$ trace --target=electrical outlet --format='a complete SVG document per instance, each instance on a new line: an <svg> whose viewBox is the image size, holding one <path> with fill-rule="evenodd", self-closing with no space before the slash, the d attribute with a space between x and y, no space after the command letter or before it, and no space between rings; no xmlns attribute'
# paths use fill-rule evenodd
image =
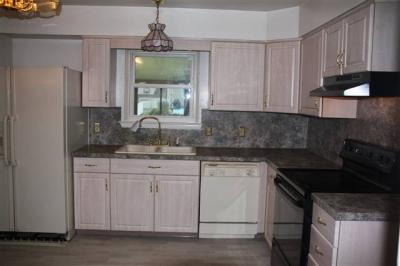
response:
<svg viewBox="0 0 400 266"><path fill-rule="evenodd" d="M246 128L244 127L239 127L239 137L245 137L246 135Z"/></svg>
<svg viewBox="0 0 400 266"><path fill-rule="evenodd" d="M95 133L100 133L101 129L101 124L99 122L95 122L94 125L94 129Z"/></svg>
<svg viewBox="0 0 400 266"><path fill-rule="evenodd" d="M205 128L205 135L208 136L212 136L213 134L213 128L212 127L209 127Z"/></svg>

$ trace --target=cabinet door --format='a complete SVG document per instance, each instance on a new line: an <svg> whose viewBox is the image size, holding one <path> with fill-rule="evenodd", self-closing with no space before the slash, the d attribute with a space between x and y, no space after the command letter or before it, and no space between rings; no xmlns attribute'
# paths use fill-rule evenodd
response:
<svg viewBox="0 0 400 266"><path fill-rule="evenodd" d="M154 177L150 175L117 174L116 174L111 174L111 229L114 230L141 231L153 231L154 215Z"/></svg>
<svg viewBox="0 0 400 266"><path fill-rule="evenodd" d="M212 42L211 63L211 89L209 105L211 110L226 110L249 111L261 111L263 107L263 100L264 74L265 44L245 43L236 43Z"/></svg>
<svg viewBox="0 0 400 266"><path fill-rule="evenodd" d="M266 64L266 70L265 81L266 79L264 106L265 111L275 112L298 113L299 76L300 50L300 44L299 40L294 42L271 43L267 45Z"/></svg>
<svg viewBox="0 0 400 266"><path fill-rule="evenodd" d="M301 60L301 73L300 102L300 113L304 114L317 116L319 115L320 101L320 97L312 97L309 95L311 91L321 86L322 84L322 31L320 31L306 38L302 41L301 48L302 59Z"/></svg>
<svg viewBox="0 0 400 266"><path fill-rule="evenodd" d="M323 54L323 75L324 77L337 75L341 74L340 61L339 63L340 58L339 58L342 51L343 35L343 21L341 21L328 27L323 30L323 44L324 42L323 49L324 53Z"/></svg>
<svg viewBox="0 0 400 266"><path fill-rule="evenodd" d="M83 44L83 69L82 102L82 107L106 107L110 106L110 94L109 90L110 86L109 84L110 74L110 40L106 39L84 39Z"/></svg>
<svg viewBox="0 0 400 266"><path fill-rule="evenodd" d="M156 176L155 211L155 232L181 232L196 233L198 230L198 214L199 210L198 206L199 192L199 176Z"/></svg>
<svg viewBox="0 0 400 266"><path fill-rule="evenodd" d="M109 174L91 173L74 173L74 186L75 208L75 229L85 229L110 230L110 205L109 182Z"/></svg>
<svg viewBox="0 0 400 266"><path fill-rule="evenodd" d="M268 169L267 184L266 204L265 219L265 238L270 248L272 246L273 229L274 217L275 195L275 187L274 180L276 173L273 169L269 167Z"/></svg>
<svg viewBox="0 0 400 266"><path fill-rule="evenodd" d="M345 55L344 58L344 66L343 73L351 73L369 70L370 68L371 54L370 50L372 41L370 31L371 26L370 25L373 9L372 5L368 7L360 10L344 19L344 48L343 50Z"/></svg>

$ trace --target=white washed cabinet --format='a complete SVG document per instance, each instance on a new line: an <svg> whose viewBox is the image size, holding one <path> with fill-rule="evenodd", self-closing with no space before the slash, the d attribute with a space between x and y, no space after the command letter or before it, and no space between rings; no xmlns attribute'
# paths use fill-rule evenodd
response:
<svg viewBox="0 0 400 266"><path fill-rule="evenodd" d="M263 111L263 106L264 71L265 51L265 45L257 43L214 42L213 41L211 52L211 84L209 106L209 110L225 110L248 111Z"/></svg>
<svg viewBox="0 0 400 266"><path fill-rule="evenodd" d="M109 171L109 159L83 158L74 158L74 196L75 218L75 229L85 229L108 230L110 229L110 194Z"/></svg>
<svg viewBox="0 0 400 266"><path fill-rule="evenodd" d="M153 231L154 210L153 206L154 198L154 183L153 176L128 174L111 174L111 230L130 231Z"/></svg>
<svg viewBox="0 0 400 266"><path fill-rule="evenodd" d="M155 179L156 190L155 199L155 215L154 228L156 232L197 232L198 222L199 178L196 176L156 176Z"/></svg>
<svg viewBox="0 0 400 266"><path fill-rule="evenodd" d="M83 60L82 93L82 107L107 107L111 106L110 94L110 60L111 52L109 39L83 39Z"/></svg>
<svg viewBox="0 0 400 266"><path fill-rule="evenodd" d="M266 207L265 214L265 227L264 236L266 241L270 248L272 247L273 229L274 217L275 195L275 187L274 180L276 176L276 172L273 168L269 167L267 169L267 179L266 198L265 209Z"/></svg>
<svg viewBox="0 0 400 266"><path fill-rule="evenodd" d="M309 265L313 265L326 266L330 265L341 266L353 265L378 266L395 265L398 223L379 221L337 221L315 203L314 205L310 240L309 259Z"/></svg>
<svg viewBox="0 0 400 266"><path fill-rule="evenodd" d="M311 97L310 92L322 85L322 46L323 44L322 31L317 32L307 36L301 41L301 52L302 56L301 60L299 109L299 113L314 116L330 118L356 118L357 114L357 105L358 101L355 99L331 98Z"/></svg>
<svg viewBox="0 0 400 266"><path fill-rule="evenodd" d="M300 41L286 41L288 42L268 43L266 49L265 81L264 104L264 110L271 112L298 113L299 80L300 48Z"/></svg>

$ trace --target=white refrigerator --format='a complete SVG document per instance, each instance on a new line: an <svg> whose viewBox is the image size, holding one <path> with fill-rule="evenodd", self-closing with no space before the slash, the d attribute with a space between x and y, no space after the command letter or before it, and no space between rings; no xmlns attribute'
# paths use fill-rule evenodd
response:
<svg viewBox="0 0 400 266"><path fill-rule="evenodd" d="M18 68L0 67L0 164L0 232L52 233L65 235L66 240L70 238L73 231L73 177L71 151L88 143L87 124L87 110L81 107L81 73L67 68Z"/></svg>

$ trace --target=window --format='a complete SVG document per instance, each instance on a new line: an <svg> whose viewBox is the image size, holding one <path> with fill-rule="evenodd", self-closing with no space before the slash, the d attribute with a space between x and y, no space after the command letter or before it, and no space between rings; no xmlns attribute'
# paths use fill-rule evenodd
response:
<svg viewBox="0 0 400 266"><path fill-rule="evenodd" d="M197 69L198 57L196 53L186 52L149 53L138 51L128 51L126 54L127 58L126 71L128 81L125 92L124 103L124 110L122 120L123 125L128 126L144 116L156 116L167 127L178 128L199 126L198 96L197 83Z"/></svg>

